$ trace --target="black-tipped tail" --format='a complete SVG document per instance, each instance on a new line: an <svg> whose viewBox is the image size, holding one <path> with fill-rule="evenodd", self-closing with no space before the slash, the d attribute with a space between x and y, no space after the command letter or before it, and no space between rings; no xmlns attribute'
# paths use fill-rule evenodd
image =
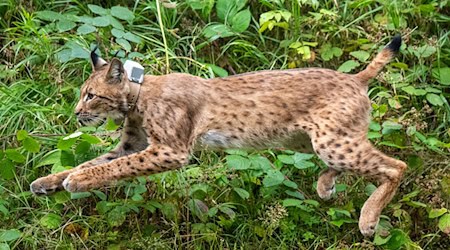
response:
<svg viewBox="0 0 450 250"><path fill-rule="evenodd" d="M395 53L397 53L400 49L402 41L401 35L397 34L392 40L386 47L388 49L392 52Z"/></svg>

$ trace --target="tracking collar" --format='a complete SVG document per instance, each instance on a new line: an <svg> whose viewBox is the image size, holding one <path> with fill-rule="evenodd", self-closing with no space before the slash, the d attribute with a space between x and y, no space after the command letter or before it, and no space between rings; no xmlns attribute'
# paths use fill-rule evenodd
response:
<svg viewBox="0 0 450 250"><path fill-rule="evenodd" d="M136 104L144 77L144 67L140 64L134 61L128 60L127 60L124 65L124 70L126 71L129 82L130 91L128 97L128 106L129 110L133 110Z"/></svg>

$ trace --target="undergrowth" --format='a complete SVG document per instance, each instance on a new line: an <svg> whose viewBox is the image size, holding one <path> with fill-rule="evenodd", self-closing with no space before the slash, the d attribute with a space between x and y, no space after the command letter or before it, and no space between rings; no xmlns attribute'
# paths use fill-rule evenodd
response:
<svg viewBox="0 0 450 250"><path fill-rule="evenodd" d="M135 1L115 0L101 6L100 1L23 1L7 0L0 3L1 48L0 59L0 249L266 249L450 249L450 173L449 169L450 127L450 82L449 1L425 0L404 1L372 0L331 1L301 0L235 0ZM90 192L71 194L62 191L49 197L34 197L29 190L29 184L38 177L73 167L111 149L118 140L118 128L112 122L98 128L78 127L73 110L79 95L79 87L90 74L89 51L98 44L105 58L117 57L136 60L145 66L148 74L158 75L173 72L183 72L208 78L266 69L283 69L305 67L324 67L346 72L359 72L372 58L396 34L402 34L404 43L398 56L369 87L373 107L369 138L383 152L407 162L409 168L396 196L384 211L375 238L365 240L358 230L357 221L362 204L378 184L352 175L341 176L334 200L324 202L316 195L314 187L318 174L326 166L314 156L285 150L198 152L193 155L188 166L179 170L122 182L116 186Z"/></svg>

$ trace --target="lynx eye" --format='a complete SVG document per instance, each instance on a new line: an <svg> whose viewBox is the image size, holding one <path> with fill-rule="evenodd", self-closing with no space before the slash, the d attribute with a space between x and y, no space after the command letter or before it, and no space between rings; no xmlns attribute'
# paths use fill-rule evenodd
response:
<svg viewBox="0 0 450 250"><path fill-rule="evenodd" d="M88 93L85 97L85 101L88 101L94 98L96 96L94 94L90 93Z"/></svg>

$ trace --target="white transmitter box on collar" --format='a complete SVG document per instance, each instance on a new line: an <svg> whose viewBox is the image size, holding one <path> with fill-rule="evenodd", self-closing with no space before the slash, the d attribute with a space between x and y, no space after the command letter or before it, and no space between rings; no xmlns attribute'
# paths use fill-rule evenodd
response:
<svg viewBox="0 0 450 250"><path fill-rule="evenodd" d="M127 60L124 65L124 69L127 73L128 79L133 82L139 83L139 84L143 82L144 78L144 67L140 64L134 61L128 60Z"/></svg>

